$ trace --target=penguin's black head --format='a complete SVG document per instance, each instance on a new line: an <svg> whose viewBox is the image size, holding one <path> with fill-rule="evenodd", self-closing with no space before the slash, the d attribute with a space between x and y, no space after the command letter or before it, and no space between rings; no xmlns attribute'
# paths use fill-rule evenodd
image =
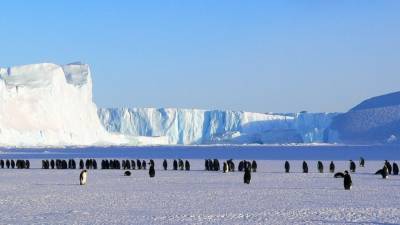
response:
<svg viewBox="0 0 400 225"><path fill-rule="evenodd" d="M349 174L348 173L347 169L345 172L344 170L345 174Z"/></svg>

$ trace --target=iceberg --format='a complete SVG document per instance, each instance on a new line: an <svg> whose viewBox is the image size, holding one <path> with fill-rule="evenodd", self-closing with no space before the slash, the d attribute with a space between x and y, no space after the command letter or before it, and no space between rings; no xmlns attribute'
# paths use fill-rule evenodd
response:
<svg viewBox="0 0 400 225"><path fill-rule="evenodd" d="M118 144L126 144L130 141L123 136L108 133L103 127L97 115L97 108L92 99L92 83L90 70L87 64L75 63L62 66L50 63L42 63L6 68L0 68L0 146L32 147L36 146L95 145Z"/></svg>
<svg viewBox="0 0 400 225"><path fill-rule="evenodd" d="M110 132L136 136L164 136L168 139L168 144L275 144L298 143L320 143L324 142L325 129L330 125L332 119L338 113L300 113L286 114L258 113L224 110L211 110L166 108L100 108L98 111L99 118L106 129Z"/></svg>
<svg viewBox="0 0 400 225"><path fill-rule="evenodd" d="M224 110L211 110L168 108L97 108L92 98L92 80L89 65L77 62L65 65L58 65L51 63L43 63L4 68L0 68L0 146L20 147L73 146L137 145L198 144L275 144L298 143L321 143L325 141L326 131L336 113L294 113L288 114L258 113Z"/></svg>

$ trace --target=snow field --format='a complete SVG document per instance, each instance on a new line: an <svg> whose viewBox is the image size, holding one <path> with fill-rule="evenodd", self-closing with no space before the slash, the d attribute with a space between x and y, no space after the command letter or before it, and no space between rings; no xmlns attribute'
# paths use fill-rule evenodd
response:
<svg viewBox="0 0 400 225"><path fill-rule="evenodd" d="M192 171L162 171L162 160L156 160L156 178L149 178L147 170L132 170L132 177L123 176L124 170L88 170L88 185L79 186L79 170L40 170L40 160L31 160L32 170L0 169L0 212L1 224L355 224L400 224L400 208L398 204L400 197L400 177L394 175L385 181L373 173L383 165L383 161L366 161L366 168L357 168L356 173L352 175L354 185L351 191L344 191L343 180L333 178L333 174L327 172L329 161L323 161L325 173L317 173L316 161L308 161L310 174L301 173L301 161L291 161L291 173L285 174L283 168L284 160L270 161L266 160L258 161L258 172L253 173L250 185L243 184L243 172L226 173L204 171L204 160L190 160ZM337 171L348 169L348 161L335 161ZM168 160L170 170L173 160ZM235 160L236 168L239 161Z"/></svg>

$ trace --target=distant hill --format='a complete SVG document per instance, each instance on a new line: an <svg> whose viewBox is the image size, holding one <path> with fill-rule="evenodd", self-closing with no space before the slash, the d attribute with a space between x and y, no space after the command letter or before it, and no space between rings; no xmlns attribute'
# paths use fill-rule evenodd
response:
<svg viewBox="0 0 400 225"><path fill-rule="evenodd" d="M329 136L335 136L342 142L352 144L376 144L399 143L400 133L400 92L397 92L371 98L364 101L347 112L339 115L334 118L329 129Z"/></svg>

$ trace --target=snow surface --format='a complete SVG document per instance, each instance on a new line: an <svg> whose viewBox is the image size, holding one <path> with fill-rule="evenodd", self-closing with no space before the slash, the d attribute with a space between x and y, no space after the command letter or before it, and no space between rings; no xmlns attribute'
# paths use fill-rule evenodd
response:
<svg viewBox="0 0 400 225"><path fill-rule="evenodd" d="M320 143L324 142L324 134L325 130L330 124L333 117L337 115L336 113L304 113L282 114L270 114L223 110L210 110L165 108L100 108L98 112L101 122L108 131L127 135L140 136L167 136L169 144L246 144L257 143L261 144L290 143Z"/></svg>
<svg viewBox="0 0 400 225"><path fill-rule="evenodd" d="M243 172L224 173L220 172L208 172L203 170L203 160L190 160L193 171L161 171L161 160L156 160L156 178L149 178L147 171L132 171L132 177L123 177L123 170L89 170L88 175L88 185L79 186L79 170L50 170L34 169L26 170L0 169L0 178L3 182L0 188L0 216L2 224L230 224L400 224L400 208L398 204L400 197L400 176L392 176L385 181L372 173L382 166L382 161L366 161L366 168L358 168L356 173L352 175L354 185L351 191L345 191L341 179L335 179L331 173L316 173L316 161L308 161L310 173L306 174L301 173L301 161L290 161L293 173L283 174L283 161L258 161L259 171L252 174L251 185L246 185L242 183ZM348 161L335 162L337 170L348 169ZM32 161L34 167L39 167L39 161ZM328 161L323 161L326 167Z"/></svg>

